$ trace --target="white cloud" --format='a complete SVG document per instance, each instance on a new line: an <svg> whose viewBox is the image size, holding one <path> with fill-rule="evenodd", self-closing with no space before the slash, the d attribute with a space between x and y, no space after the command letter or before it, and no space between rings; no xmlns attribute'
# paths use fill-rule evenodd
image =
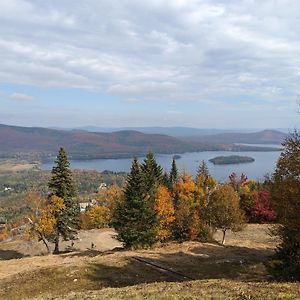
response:
<svg viewBox="0 0 300 300"><path fill-rule="evenodd" d="M300 2L290 0L278 1L266 0L262 2L258 0L225 1L203 0L163 0L143 1L133 0L115 1L103 1L91 0L70 2L66 0L40 1L11 0L0 2L0 81L33 85L41 87L73 87L87 89L97 89L127 98L146 98L174 100L199 100L242 95L252 96L266 102L270 99L292 101L299 92L300 38Z"/></svg>
<svg viewBox="0 0 300 300"><path fill-rule="evenodd" d="M147 97L155 95L161 95L169 92L174 92L177 88L175 83L169 82L144 82L139 84L123 85L119 84L110 86L108 90L108 91L113 94L127 96L143 96Z"/></svg>
<svg viewBox="0 0 300 300"><path fill-rule="evenodd" d="M9 97L9 99L16 101L30 101L34 100L34 96L33 98L32 96L21 93L12 93Z"/></svg>

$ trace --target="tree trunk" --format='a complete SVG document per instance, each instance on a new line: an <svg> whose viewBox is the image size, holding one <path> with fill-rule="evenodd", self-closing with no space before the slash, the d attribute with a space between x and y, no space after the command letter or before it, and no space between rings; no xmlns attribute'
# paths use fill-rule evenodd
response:
<svg viewBox="0 0 300 300"><path fill-rule="evenodd" d="M223 232L222 245L226 244L225 243L225 240L226 230L223 230Z"/></svg>
<svg viewBox="0 0 300 300"><path fill-rule="evenodd" d="M59 234L57 234L55 238L55 247L53 253L54 254L59 254Z"/></svg>
<svg viewBox="0 0 300 300"><path fill-rule="evenodd" d="M47 253L50 254L51 251L49 242L45 237L43 234L39 233L40 235L40 237L47 249Z"/></svg>

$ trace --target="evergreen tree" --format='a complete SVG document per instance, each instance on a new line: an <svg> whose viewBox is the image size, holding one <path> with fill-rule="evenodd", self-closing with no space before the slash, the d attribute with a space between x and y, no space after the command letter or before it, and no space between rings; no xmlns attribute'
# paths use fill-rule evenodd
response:
<svg viewBox="0 0 300 300"><path fill-rule="evenodd" d="M154 206L154 200L156 196L157 189L159 184L162 183L163 176L163 172L161 167L156 161L154 157L153 153L149 152L146 157L146 158L141 166L141 171L143 187L144 192L146 199L147 197Z"/></svg>
<svg viewBox="0 0 300 300"><path fill-rule="evenodd" d="M162 177L161 183L166 187L169 189L167 190L171 190L171 184L169 176L167 172L164 172L163 176Z"/></svg>
<svg viewBox="0 0 300 300"><path fill-rule="evenodd" d="M296 280L300 281L300 212L299 208L300 204L300 134L296 131L283 143L284 149L277 163L277 167L273 176L273 184L271 190L272 198L280 225L274 233L279 237L281 242L276 252L276 256L271 269L276 278Z"/></svg>
<svg viewBox="0 0 300 300"><path fill-rule="evenodd" d="M209 171L207 165L203 159L202 161L198 168L197 173L197 177L202 176L205 178L208 178L210 176Z"/></svg>
<svg viewBox="0 0 300 300"><path fill-rule="evenodd" d="M51 173L52 177L49 182L48 185L51 193L49 198L51 203L51 196L54 195L63 199L64 209L55 215L56 220L55 231L55 239L54 237L55 246L54 253L59 253L59 237L62 236L66 240L73 239L79 226L80 218L80 210L78 202L76 198L77 193L76 192L75 184L74 184L66 151L62 148L60 148L59 153L55 162L56 164L53 168Z"/></svg>
<svg viewBox="0 0 300 300"><path fill-rule="evenodd" d="M176 161L173 157L172 165L170 173L170 182L172 189L173 187L178 181L178 170L176 165Z"/></svg>
<svg viewBox="0 0 300 300"><path fill-rule="evenodd" d="M150 188L156 183L157 183L161 182L163 174L163 172L162 168L156 161L154 156L152 152L149 152L146 156L146 157L141 167L142 174L145 180L147 181L143 184L145 184L145 188L149 187Z"/></svg>
<svg viewBox="0 0 300 300"><path fill-rule="evenodd" d="M112 223L118 234L118 239L123 242L125 247L136 248L142 248L151 246L155 243L156 235L156 228L157 222L153 204L145 197L144 188L143 175L138 161L135 157L132 164L131 170L127 178L124 194L124 200L117 203L117 206L115 210Z"/></svg>

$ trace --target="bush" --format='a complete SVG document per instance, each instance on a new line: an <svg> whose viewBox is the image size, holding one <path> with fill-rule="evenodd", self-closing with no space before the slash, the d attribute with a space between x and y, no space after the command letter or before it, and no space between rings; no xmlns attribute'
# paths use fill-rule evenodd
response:
<svg viewBox="0 0 300 300"><path fill-rule="evenodd" d="M278 248L270 269L276 278L280 277L283 279L300 280L300 202L300 137L299 133L295 132L284 143L284 149L277 163L277 167L273 176L273 182L271 190L272 196L279 222L281 225L275 233L280 237L281 242Z"/></svg>
<svg viewBox="0 0 300 300"><path fill-rule="evenodd" d="M254 204L250 211L250 221L253 222L259 223L272 222L276 219L276 214L274 210L271 206L271 204L270 193L266 191L262 191L258 192L254 192L253 195Z"/></svg>

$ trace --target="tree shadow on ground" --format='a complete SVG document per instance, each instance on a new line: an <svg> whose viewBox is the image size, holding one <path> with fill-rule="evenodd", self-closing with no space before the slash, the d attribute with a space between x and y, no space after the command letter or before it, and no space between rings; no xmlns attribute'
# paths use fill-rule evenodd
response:
<svg viewBox="0 0 300 300"><path fill-rule="evenodd" d="M111 254L122 251L127 251L123 248L121 247L117 247L111 250L102 251L94 249L89 248L85 249L87 250L81 251L78 249L74 249L71 251L65 253L68 253L63 256L65 257L91 257L100 256Z"/></svg>
<svg viewBox="0 0 300 300"><path fill-rule="evenodd" d="M162 253L150 254L146 252L137 252L136 256L127 256L115 261L101 262L90 264L89 269L88 276L91 281L98 282L101 286L112 287L121 287L139 284L165 281L172 282L180 282L189 280L218 279L227 279L249 281L259 281L269 279L263 264L270 253L270 250L249 248L232 246L228 247L217 247L212 244L206 245L192 248L188 253L184 252Z"/></svg>
<svg viewBox="0 0 300 300"><path fill-rule="evenodd" d="M70 252L67 254L63 256L65 257L93 257L97 256L102 255L102 252L98 250L92 249L87 248L87 249L83 251L75 250L70 253Z"/></svg>
<svg viewBox="0 0 300 300"><path fill-rule="evenodd" d="M4 260L17 259L25 257L29 256L27 255L25 255L17 251L13 250L6 250L0 249L0 260Z"/></svg>

